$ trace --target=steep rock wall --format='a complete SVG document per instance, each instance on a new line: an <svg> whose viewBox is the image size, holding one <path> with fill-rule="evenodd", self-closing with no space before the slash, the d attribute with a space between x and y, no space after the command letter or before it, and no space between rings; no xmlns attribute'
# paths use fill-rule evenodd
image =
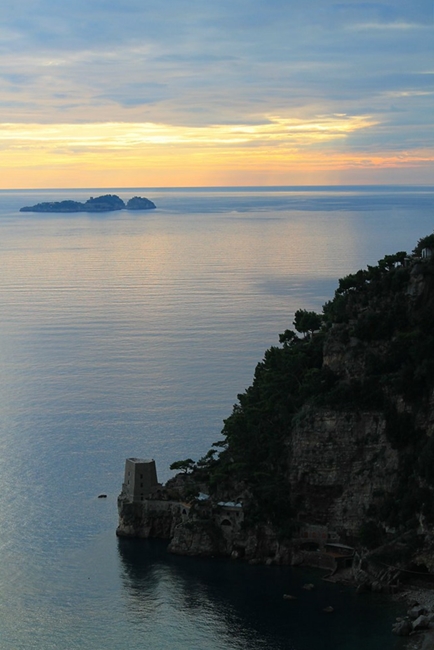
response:
<svg viewBox="0 0 434 650"><path fill-rule="evenodd" d="M380 495L393 491L396 483L398 464L398 453L391 448L385 434L385 422L380 412L340 412L326 410L307 416L296 424L288 442L288 475L292 495L301 520L324 524L345 536L356 536L371 503Z"/></svg>
<svg viewBox="0 0 434 650"><path fill-rule="evenodd" d="M125 499L120 498L118 502L119 522L116 534L121 537L157 538L164 539L171 539L174 533L175 527L182 522L184 509L182 504L177 502L150 500L145 500L142 502L131 502Z"/></svg>

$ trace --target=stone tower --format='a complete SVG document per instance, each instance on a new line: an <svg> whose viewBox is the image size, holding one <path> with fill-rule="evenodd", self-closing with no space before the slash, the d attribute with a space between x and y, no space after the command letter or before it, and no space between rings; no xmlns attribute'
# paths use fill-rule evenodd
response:
<svg viewBox="0 0 434 650"><path fill-rule="evenodd" d="M155 461L153 459L127 458L125 464L125 472L124 483L122 487L122 493L128 501L135 502L143 501L158 485Z"/></svg>

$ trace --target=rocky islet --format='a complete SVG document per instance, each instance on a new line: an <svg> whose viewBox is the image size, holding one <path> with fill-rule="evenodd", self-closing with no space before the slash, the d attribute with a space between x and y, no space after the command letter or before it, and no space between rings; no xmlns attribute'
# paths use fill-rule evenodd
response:
<svg viewBox="0 0 434 650"><path fill-rule="evenodd" d="M80 212L93 213L111 212L121 210L132 210L137 211L155 209L156 205L150 200L144 197L133 197L125 203L120 197L116 195L109 194L96 197L92 197L85 202L80 202L72 200L67 200L52 202L43 202L30 206L21 207L20 212L57 213L76 213Z"/></svg>

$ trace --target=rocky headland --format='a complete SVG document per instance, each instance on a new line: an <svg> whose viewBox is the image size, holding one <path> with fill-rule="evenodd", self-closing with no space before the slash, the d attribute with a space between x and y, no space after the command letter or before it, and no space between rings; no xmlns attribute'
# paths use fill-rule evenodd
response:
<svg viewBox="0 0 434 650"><path fill-rule="evenodd" d="M96 213L109 212L121 210L144 210L155 209L156 205L149 199L142 197L133 197L126 203L118 196L109 194L94 198L92 197L84 203L72 200L65 200L57 202L43 202L30 206L21 207L20 212L67 213L75 213L79 212Z"/></svg>
<svg viewBox="0 0 434 650"><path fill-rule="evenodd" d="M420 239L411 255L401 251L340 280L334 298L324 305L322 314L300 310L295 315L295 331L289 329L280 335L280 345L271 347L256 368L252 385L239 397L231 415L224 422L223 435L203 458L175 461L171 468L180 472L163 486L156 483L139 497L132 495L126 482L119 498L119 536L169 538L169 552L188 555L225 556L256 563L277 564L308 564L326 569L329 579L349 581L364 590L398 593L406 589L434 585L434 234ZM432 606L425 612L413 612L396 633L407 634L433 626Z"/></svg>

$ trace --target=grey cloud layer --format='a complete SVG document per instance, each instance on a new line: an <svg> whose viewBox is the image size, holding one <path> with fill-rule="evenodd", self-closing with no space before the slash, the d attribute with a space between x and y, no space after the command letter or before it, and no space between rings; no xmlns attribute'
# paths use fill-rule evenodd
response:
<svg viewBox="0 0 434 650"><path fill-rule="evenodd" d="M422 140L421 128L425 129L427 142L434 98L433 6L431 0L401 0L374 2L311 0L302 3L291 0L146 0L80 0L64 3L52 0L17 0L0 7L0 90L3 101L1 121L47 122L120 121L152 121L188 125L236 123L253 123L267 115L297 116L337 112L360 114L365 111L378 116L382 126L370 135L371 140L391 144L398 136L407 147Z"/></svg>

